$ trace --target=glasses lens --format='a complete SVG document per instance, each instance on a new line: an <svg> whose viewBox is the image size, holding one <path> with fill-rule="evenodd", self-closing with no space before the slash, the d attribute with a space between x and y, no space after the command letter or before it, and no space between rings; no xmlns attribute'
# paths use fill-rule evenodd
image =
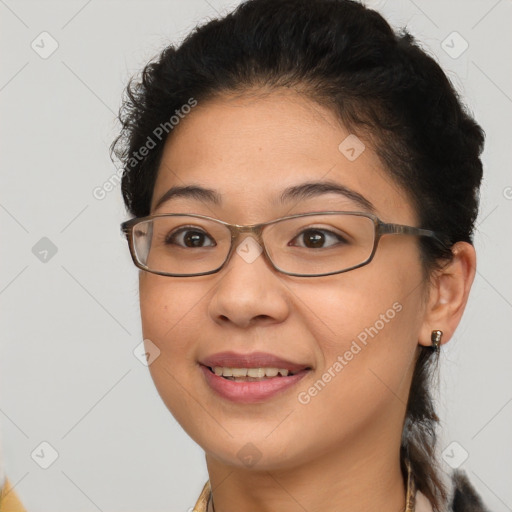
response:
<svg viewBox="0 0 512 512"><path fill-rule="evenodd" d="M181 216L164 216L140 222L133 227L133 242L135 254L138 261L149 270L168 273L177 275L198 274L214 270L221 266L226 258L230 248L231 233L227 227L219 223L205 219L185 215Z"/></svg>
<svg viewBox="0 0 512 512"><path fill-rule="evenodd" d="M303 275L314 275L338 272L357 266L367 261L373 250L375 231L373 219L361 215L345 214L320 214L288 219L276 223L267 227L263 234L264 242L270 257L277 267L286 272Z"/></svg>

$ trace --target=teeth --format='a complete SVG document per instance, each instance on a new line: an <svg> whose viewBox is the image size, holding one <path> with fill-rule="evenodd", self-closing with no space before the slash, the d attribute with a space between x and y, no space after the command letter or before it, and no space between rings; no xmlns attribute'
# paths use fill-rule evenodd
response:
<svg viewBox="0 0 512 512"><path fill-rule="evenodd" d="M213 367L213 371L217 376L230 377L234 380L244 380L268 378L278 376L278 374L285 377L290 374L289 370L269 367L261 368L232 368L215 366L217 367Z"/></svg>
<svg viewBox="0 0 512 512"><path fill-rule="evenodd" d="M251 368L247 370L247 376L256 378L260 378L265 376L265 368Z"/></svg>

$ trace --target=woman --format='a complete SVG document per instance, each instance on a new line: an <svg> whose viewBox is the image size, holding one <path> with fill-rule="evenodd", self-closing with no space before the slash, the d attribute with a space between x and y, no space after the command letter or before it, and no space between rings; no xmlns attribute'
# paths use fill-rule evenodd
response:
<svg viewBox="0 0 512 512"><path fill-rule="evenodd" d="M131 82L121 118L124 130L112 148L124 164L123 197L133 219L123 224L134 262L140 269L140 308L149 369L163 401L190 436L205 450L209 478L196 504L195 511L261 510L478 511L486 510L462 470L443 476L436 458L436 418L429 384L443 345L450 340L462 316L475 272L475 253L472 242L482 170L483 131L464 108L443 72L406 31L396 35L382 16L350 0L250 0L229 15L195 30L180 47L170 47L145 68L141 82ZM22 510L7 482L0 508Z"/></svg>
<svg viewBox="0 0 512 512"><path fill-rule="evenodd" d="M231 510L359 510L400 511L486 510L462 470L443 476L436 458L436 418L429 385L443 345L451 339L464 311L475 272L475 253L472 242L482 170L483 131L465 110L445 74L406 31L396 35L381 15L351 0L249 0L228 15L196 29L179 47L170 46L144 70L141 81L132 82L120 117L124 127L112 150L124 164L123 197L133 219L123 224L134 262L139 268L141 320L150 372L162 399L182 427L204 449L209 478L194 509L221 512Z"/></svg>
<svg viewBox="0 0 512 512"><path fill-rule="evenodd" d="M406 31L396 35L382 16L350 0L250 0L225 17L197 29L178 47L169 46L130 86L121 116L123 131L112 147L125 166L122 187L125 204L134 218L123 224L135 265L140 268L140 308L149 369L163 401L190 436L204 449L209 476L194 510L274 510L484 511L484 506L462 470L444 476L436 460L436 418L429 384L443 345L450 340L462 316L475 272L475 253L472 242L482 170L483 131L465 110L444 73ZM14 493L3 487L14 508Z"/></svg>

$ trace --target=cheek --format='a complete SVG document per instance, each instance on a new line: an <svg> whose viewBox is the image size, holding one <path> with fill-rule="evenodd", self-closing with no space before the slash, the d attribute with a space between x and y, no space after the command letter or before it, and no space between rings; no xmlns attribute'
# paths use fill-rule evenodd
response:
<svg viewBox="0 0 512 512"><path fill-rule="evenodd" d="M370 266L340 276L335 280L322 282L318 281L309 287L294 290L303 300L313 314L307 312L309 328L315 335L318 345L318 361L322 361L316 372L314 380L301 387L298 400L311 414L310 418L319 417L326 409L346 423L353 422L354 427L366 419L377 414L394 402L406 404L409 380L412 372L418 337L422 322L423 292L420 267L413 264L402 268L390 264L386 273L380 265Z"/></svg>
<svg viewBox="0 0 512 512"><path fill-rule="evenodd" d="M405 411L416 351L415 328L417 322L414 301L397 301L395 293L372 295L362 298L356 292L350 293L332 293L329 302L324 300L322 318L310 321L309 328L316 333L321 333L319 337L317 360L319 364L313 376L297 388L295 414L296 426L290 423L288 432L283 428L280 434L291 439L303 439L304 443L314 445L316 450L327 450L343 440L355 440L363 431L368 432L377 424L391 431L400 431L401 416ZM320 430L323 434L320 440L317 435Z"/></svg>
<svg viewBox="0 0 512 512"><path fill-rule="evenodd" d="M168 278L147 273L140 277L139 288L141 318L143 338L152 342L159 352L157 358L150 364L149 369L158 391L170 409L180 405L183 385L187 385L196 362L195 353L195 347L192 341L197 338L197 325L203 324L199 320L200 311L204 308L205 290L199 293L200 286L195 287L175 280L171 282Z"/></svg>
<svg viewBox="0 0 512 512"><path fill-rule="evenodd" d="M188 283L184 283L175 279L171 283L170 278L146 273L140 277L139 286L140 306L143 335L157 345L161 351L167 353L171 352L175 353L182 352L190 345L191 328L197 324L197 319L206 299L204 289L199 286L192 286Z"/></svg>
<svg viewBox="0 0 512 512"><path fill-rule="evenodd" d="M380 340L383 349L388 340L391 344L414 338L416 326L420 326L422 305L421 294L421 275L414 271L376 272L368 265L367 267L323 281L296 284L290 287L297 298L297 307L300 311L300 315L309 326L308 330L315 333L315 338L325 354L333 354L350 348L351 341L358 340L362 343Z"/></svg>
<svg viewBox="0 0 512 512"><path fill-rule="evenodd" d="M186 425L190 420L191 410L195 402L190 399L190 391L194 394L196 362L194 341L198 334L197 326L204 324L204 318L200 321L199 316L204 314L205 301L208 296L204 287L196 286L175 279L171 282L168 278L147 273L140 276L139 286L140 306L143 337L155 345L160 352L148 368L157 390L165 405L179 423ZM201 411L197 410L194 415L201 418Z"/></svg>

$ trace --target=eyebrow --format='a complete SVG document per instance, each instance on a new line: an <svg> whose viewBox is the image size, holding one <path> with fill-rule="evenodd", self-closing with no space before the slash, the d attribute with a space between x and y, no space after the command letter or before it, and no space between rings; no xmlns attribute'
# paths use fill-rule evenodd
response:
<svg viewBox="0 0 512 512"><path fill-rule="evenodd" d="M213 189L209 189L198 185L189 185L185 186L173 186L158 200L154 208L155 210L164 203L169 201L174 198L181 197L189 198L218 205L222 202L221 195Z"/></svg>
<svg viewBox="0 0 512 512"><path fill-rule="evenodd" d="M372 203L362 195L352 189L331 181L324 181L320 182L308 182L285 189L280 195L279 200L282 204L293 200L298 201L331 193L341 195L357 204L360 207L374 214L376 210Z"/></svg>
<svg viewBox="0 0 512 512"><path fill-rule="evenodd" d="M331 181L324 181L320 182L308 182L293 186L286 189L278 196L277 204L284 204L293 201L299 201L331 193L341 195L352 201L365 210L375 214L376 209L373 204L363 196L357 192L347 187ZM181 197L189 198L217 205L222 204L222 197L220 193L213 189L206 188L199 185L187 185L185 186L173 186L158 200L154 208L155 209L174 198Z"/></svg>

